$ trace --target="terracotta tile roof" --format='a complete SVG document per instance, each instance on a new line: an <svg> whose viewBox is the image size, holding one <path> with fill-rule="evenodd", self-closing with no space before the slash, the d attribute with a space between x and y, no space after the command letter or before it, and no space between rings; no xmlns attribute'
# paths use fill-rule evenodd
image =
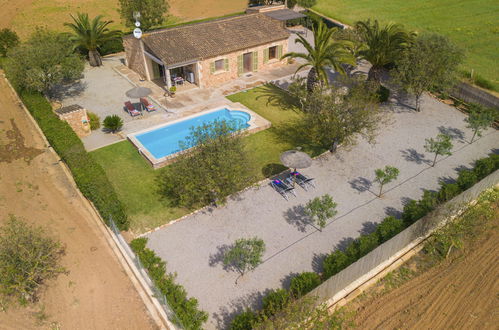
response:
<svg viewBox="0 0 499 330"><path fill-rule="evenodd" d="M165 29L144 33L142 38L147 50L160 59L168 66L186 62L210 58L240 50L288 38L289 33L280 22L261 14L246 14L237 16Z"/></svg>

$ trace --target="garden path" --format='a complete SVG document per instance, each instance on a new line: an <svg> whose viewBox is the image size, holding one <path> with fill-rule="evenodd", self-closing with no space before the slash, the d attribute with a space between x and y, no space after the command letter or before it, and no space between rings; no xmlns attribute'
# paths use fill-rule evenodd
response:
<svg viewBox="0 0 499 330"><path fill-rule="evenodd" d="M325 254L363 233L372 231L377 223L388 215L399 215L406 200L420 198L424 189L437 189L439 180L448 180L456 177L458 167L471 165L475 159L486 156L489 152L498 152L499 142L499 132L490 128L483 137L472 144L468 144L471 134L464 121L465 115L453 108L425 95L421 114L393 98L385 110L390 113L391 122L382 129L374 146L363 140L348 150L341 147L335 155L328 154L315 160L312 166L302 172L315 178L317 188L307 192L297 186L297 197L286 201L265 182L259 187L246 190L223 206L215 209L205 209L177 222L148 234L149 241L148 246L166 261L168 272L178 272L178 282L186 288L189 295L198 298L201 308L210 313L208 328L223 328L233 316L247 306L258 306L264 293L268 290L287 286L293 274L305 271L320 271L321 260ZM238 238L257 236L265 241L267 249L261 265L236 283L238 274L224 270L221 261L221 252ZM302 212L302 207L309 199L329 193L338 204L338 215L320 232L308 223ZM425 138L434 137L442 131L453 136L453 155L440 159L435 167L428 166L432 156L424 151ZM390 165L400 168L400 175L397 181L387 186L383 198L376 198L377 186L372 184L375 169Z"/></svg>

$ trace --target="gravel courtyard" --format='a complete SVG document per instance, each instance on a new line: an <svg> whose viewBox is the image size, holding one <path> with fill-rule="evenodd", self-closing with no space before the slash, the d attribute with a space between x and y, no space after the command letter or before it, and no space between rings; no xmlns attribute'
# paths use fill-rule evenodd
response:
<svg viewBox="0 0 499 330"><path fill-rule="evenodd" d="M421 114L396 103L389 105L390 123L381 129L375 145L371 145L362 140L349 150L341 149L334 155L327 155L315 160L313 166L301 172L315 178L316 188L307 192L300 188L296 188L297 197L286 201L266 183L246 191L227 203L224 207L199 212L183 220L148 234L149 241L148 246L156 251L167 263L168 272L178 272L178 282L186 288L189 295L198 298L201 308L209 312L210 318L206 328L223 328L233 316L247 306L259 306L263 294L268 290L287 286L294 274L310 270L320 271L321 260L325 254L363 233L372 231L376 224L388 215L398 215L409 198L418 199L425 189L437 189L439 180L448 180L457 177L456 169L462 166L470 166L475 159L485 156L491 152L499 152L499 133L492 129L487 130L482 138L470 145L471 131L466 128L465 115L451 107L425 95ZM221 260L222 251L238 238L255 236L264 239L267 248L263 262L258 268L244 276L235 284L238 274L224 270ZM302 207L309 199L329 193L338 204L338 214L321 233L309 224L302 214ZM453 155L440 159L434 168L429 165L433 157L424 150L425 138L434 137L442 131L453 136ZM379 187L372 185L375 169L390 165L400 168L400 175L397 181L387 186L383 198L379 199L374 194Z"/></svg>

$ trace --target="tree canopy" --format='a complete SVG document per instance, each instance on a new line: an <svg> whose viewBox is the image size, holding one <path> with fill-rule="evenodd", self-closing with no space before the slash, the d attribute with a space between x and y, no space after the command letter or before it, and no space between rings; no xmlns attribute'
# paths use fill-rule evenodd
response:
<svg viewBox="0 0 499 330"><path fill-rule="evenodd" d="M16 33L9 29L5 28L0 30L0 56L6 57L5 56L7 55L7 51L12 48L18 45L19 43L19 39Z"/></svg>
<svg viewBox="0 0 499 330"><path fill-rule="evenodd" d="M72 30L72 34L70 38L77 46L87 51L90 65L93 66L98 66L102 65L102 61L98 49L100 47L106 42L115 40L120 38L121 32L117 30L110 30L108 26L114 21L102 21L103 16L99 15L90 20L88 14L79 13L75 16L71 15L73 22L63 24Z"/></svg>
<svg viewBox="0 0 499 330"><path fill-rule="evenodd" d="M369 20L365 21L360 21L355 24L355 28L364 43L364 47L359 51L359 55L370 63L372 66L368 74L368 79L379 82L381 77L381 70L387 65L395 63L404 50L409 46L415 34L406 32L403 26L399 24L388 24L382 27L377 20Z"/></svg>
<svg viewBox="0 0 499 330"><path fill-rule="evenodd" d="M5 67L8 78L17 87L28 90L42 92L50 96L56 86L60 84L75 81L81 77L84 68L84 64L82 58L74 52L73 44L67 35L52 32L45 29L37 29L35 33L27 41L12 49L8 53L8 60Z"/></svg>
<svg viewBox="0 0 499 330"><path fill-rule="evenodd" d="M478 104L471 104L470 107L470 112L466 121L468 123L467 127L473 130L473 135L470 141L470 144L473 143L475 136L481 137L482 131L486 129L493 124L495 120L499 117L497 110L491 108L487 108L482 106Z"/></svg>
<svg viewBox="0 0 499 330"><path fill-rule="evenodd" d="M232 267L243 275L248 271L254 269L261 263L263 254L265 251L265 244L263 240L256 237L248 239L241 238L235 241L234 245L228 250L224 256L223 262L225 266Z"/></svg>
<svg viewBox="0 0 499 330"><path fill-rule="evenodd" d="M420 112L420 99L424 91L432 89L442 90L452 86L458 80L457 73L458 66L461 64L464 58L463 52L457 47L447 38L443 36L435 34L424 34L417 37L396 61L396 69L394 73L394 80L400 84L405 90L414 94L416 99L416 110Z"/></svg>
<svg viewBox="0 0 499 330"><path fill-rule="evenodd" d="M383 114L380 109L378 103L375 93L371 87L369 82L363 82L357 81L346 87L336 88L338 87L317 88L308 96L304 102L304 106L305 118L303 122L304 128L304 134L312 141L318 145L333 151L338 144L351 145L355 143L357 137L360 135L373 142L379 126L383 121Z"/></svg>
<svg viewBox="0 0 499 330"><path fill-rule="evenodd" d="M134 12L140 12L140 17L141 29L148 30L153 27L162 25L165 20L165 16L169 9L169 3L165 0L119 0L119 10L122 20L127 27L134 27L135 19L133 16Z"/></svg>
<svg viewBox="0 0 499 330"><path fill-rule="evenodd" d="M181 149L191 149L177 156L178 161L168 167L162 177L164 193L169 195L177 205L187 207L201 206L213 203L223 203L226 197L246 187L254 182L252 163L247 153L242 137L242 133L238 131L238 126L235 122L215 121L214 122L191 128L190 136L181 143Z"/></svg>

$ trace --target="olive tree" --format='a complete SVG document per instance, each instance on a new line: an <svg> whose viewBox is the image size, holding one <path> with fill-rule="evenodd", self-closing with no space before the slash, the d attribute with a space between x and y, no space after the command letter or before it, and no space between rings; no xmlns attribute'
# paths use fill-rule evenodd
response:
<svg viewBox="0 0 499 330"><path fill-rule="evenodd" d="M473 143L475 136L481 137L482 131L488 128L496 120L497 116L497 110L489 108L485 108L477 104L470 105L470 112L466 120L468 124L467 127L473 130L473 135L469 144Z"/></svg>
<svg viewBox="0 0 499 330"><path fill-rule="evenodd" d="M399 170L397 168L390 166L385 166L385 168L381 169L376 169L375 172L375 181L379 183L380 187L378 197L382 197L382 192L383 186L391 182L397 178L399 174Z"/></svg>
<svg viewBox="0 0 499 330"><path fill-rule="evenodd" d="M415 105L416 111L420 111L420 102L423 92L430 90L435 88L439 90L447 89L457 82L457 70L464 58L462 50L457 47L447 38L443 36L435 34L424 34L417 37L403 53L396 62L396 69L393 75L395 81L399 83L403 89L414 94L416 100Z"/></svg>
<svg viewBox="0 0 499 330"><path fill-rule="evenodd" d="M327 148L333 152L338 144L346 145L355 143L358 136L362 136L371 142L374 140L379 126L383 121L384 116L379 107L376 95L370 87L370 83L364 83L358 82L347 88L331 88L327 87L323 88L315 88L313 92L307 97L304 106L305 117L303 123L305 129L304 132L311 141L322 147Z"/></svg>
<svg viewBox="0 0 499 330"><path fill-rule="evenodd" d="M184 152L177 157L178 161L166 168L161 178L164 194L171 200L174 205L186 207L202 206L212 203L223 203L228 195L241 190L254 182L254 177L252 169L252 161L249 157L240 130L236 123L224 121L216 121L191 128L190 134L185 141L180 143L180 149L189 151Z"/></svg>
<svg viewBox="0 0 499 330"><path fill-rule="evenodd" d="M337 205L329 194L322 195L324 196L314 198L307 203L305 207L305 214L309 216L319 227L320 232L326 226L327 220L333 217L338 213L336 209Z"/></svg>
<svg viewBox="0 0 499 330"><path fill-rule="evenodd" d="M135 20L134 16L134 12L140 12L140 20L142 30L148 30L155 26L158 26L163 24L165 20L165 16L170 8L167 0L119 0L119 12L122 20L127 27L134 27Z"/></svg>
<svg viewBox="0 0 499 330"><path fill-rule="evenodd" d="M61 243L47 236L43 230L39 227L33 227L11 215L5 224L0 229L0 292L4 297L17 299L22 304L36 301L41 286L48 280L54 278L59 274L66 271L60 264L60 260L64 252L64 248Z"/></svg>
<svg viewBox="0 0 499 330"><path fill-rule="evenodd" d="M232 247L225 253L223 260L223 264L228 267L232 267L236 270L243 276L246 272L255 268L262 262L262 257L265 250L265 244L263 240L256 237L247 239L243 238L236 240Z"/></svg>
<svg viewBox="0 0 499 330"><path fill-rule="evenodd" d="M84 67L84 63L81 57L74 52L73 44L66 35L53 32L43 29L38 29L27 41L12 49L8 53L8 60L5 67L6 73L10 81L18 88L28 90L41 92L51 96L56 86L74 81L81 77Z"/></svg>
<svg viewBox="0 0 499 330"><path fill-rule="evenodd" d="M444 134L438 134L436 138L429 138L425 140L426 144L425 145L425 149L427 152L434 153L435 155L433 162L431 166L435 166L437 157L440 155L452 155L451 150L453 146L451 140L451 136Z"/></svg>

